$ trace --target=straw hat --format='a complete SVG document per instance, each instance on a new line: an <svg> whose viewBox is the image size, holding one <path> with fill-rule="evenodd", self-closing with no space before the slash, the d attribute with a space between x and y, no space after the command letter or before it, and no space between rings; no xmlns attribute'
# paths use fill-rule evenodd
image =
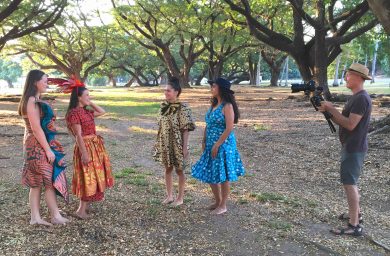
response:
<svg viewBox="0 0 390 256"><path fill-rule="evenodd" d="M365 66L361 64L357 63L353 63L348 69L349 72L353 72L354 73L361 76L364 80L372 80L372 77L369 76L369 69Z"/></svg>

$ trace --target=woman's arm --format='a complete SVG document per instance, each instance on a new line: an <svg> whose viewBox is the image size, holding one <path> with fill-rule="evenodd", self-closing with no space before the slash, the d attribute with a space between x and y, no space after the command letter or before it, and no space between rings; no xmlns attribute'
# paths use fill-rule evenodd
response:
<svg viewBox="0 0 390 256"><path fill-rule="evenodd" d="M189 131L186 129L181 131L182 135L183 147L183 157L185 158L187 157L189 152L188 151L188 147Z"/></svg>
<svg viewBox="0 0 390 256"><path fill-rule="evenodd" d="M53 163L55 158L55 156L51 149L49 144L44 133L40 123L40 107L35 103L35 99L34 97L30 97L27 104L27 116L29 120L33 134L34 136L45 151L46 155L48 159L49 163Z"/></svg>
<svg viewBox="0 0 390 256"><path fill-rule="evenodd" d="M104 115L106 113L104 109L101 107L97 105L91 101L90 106L93 108L94 112L94 116L96 117Z"/></svg>
<svg viewBox="0 0 390 256"><path fill-rule="evenodd" d="M234 127L234 113L233 106L230 104L226 104L223 109L225 117L226 128L218 140L213 146L212 151L212 156L214 159L217 155L219 148L228 137L232 131Z"/></svg>
<svg viewBox="0 0 390 256"><path fill-rule="evenodd" d="M76 142L81 152L81 157L82 163L87 166L90 160L89 157L82 135L81 125L79 124L72 124L72 126L71 127L76 139Z"/></svg>

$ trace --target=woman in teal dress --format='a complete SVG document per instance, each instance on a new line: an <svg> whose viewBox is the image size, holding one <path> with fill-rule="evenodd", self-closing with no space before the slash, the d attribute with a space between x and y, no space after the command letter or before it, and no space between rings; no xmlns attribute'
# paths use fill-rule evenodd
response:
<svg viewBox="0 0 390 256"><path fill-rule="evenodd" d="M238 122L239 112L234 96L234 92L230 89L231 85L230 82L222 78L219 78L215 81L208 81L211 85L211 91L213 98L212 105L206 114L206 126L203 138L203 153L200 159L192 168L192 176L201 181L209 184L213 193L215 201L209 208L213 214L224 214L227 210L227 201L230 191L230 182L237 181L239 176L242 176L245 172L239 153L237 149L235 136L233 132L234 124Z"/></svg>

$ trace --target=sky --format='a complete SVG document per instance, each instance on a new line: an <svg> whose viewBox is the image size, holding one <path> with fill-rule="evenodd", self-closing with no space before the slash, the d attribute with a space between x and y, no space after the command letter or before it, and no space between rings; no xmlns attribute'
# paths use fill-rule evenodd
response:
<svg viewBox="0 0 390 256"><path fill-rule="evenodd" d="M102 19L105 24L108 24L113 22L113 16L111 15L112 5L112 4L110 0L81 0L79 2L81 6L83 13L87 14L90 12L95 12L97 9L100 12ZM90 24L93 25L97 25L95 26L101 25L100 19L96 17L91 20ZM95 16L97 15L92 15Z"/></svg>

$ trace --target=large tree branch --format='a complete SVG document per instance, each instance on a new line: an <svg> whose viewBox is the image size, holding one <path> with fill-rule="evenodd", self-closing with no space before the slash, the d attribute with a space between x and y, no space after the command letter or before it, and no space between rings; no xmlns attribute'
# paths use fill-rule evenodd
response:
<svg viewBox="0 0 390 256"><path fill-rule="evenodd" d="M363 2L357 5L354 9L350 10L344 12L338 16L332 19L329 19L330 26L336 28L336 25L342 21L343 21L349 18L353 15L354 15L359 12L364 8L366 8L366 1L363 1Z"/></svg>
<svg viewBox="0 0 390 256"><path fill-rule="evenodd" d="M223 0L229 5L232 10L244 15L247 21L247 24L252 34L259 40L273 47L283 51L290 52L295 48L291 45L292 41L284 35L277 33L269 29L265 26L260 23L256 18L251 15L250 10L249 3L245 0L241 0L242 3L244 3L245 8L242 7L234 3L230 0Z"/></svg>
<svg viewBox="0 0 390 256"><path fill-rule="evenodd" d="M326 39L326 43L329 45L345 44L350 42L353 39L363 34L368 31L374 27L378 24L378 20L376 19L373 20L364 26L348 34L343 36L339 36L335 35L334 37L328 38Z"/></svg>
<svg viewBox="0 0 390 256"><path fill-rule="evenodd" d="M33 57L28 53L26 53L26 55L30 60L33 64L37 65L40 69L53 69L58 70L59 68L59 66L57 65L44 65L40 63L33 59Z"/></svg>
<svg viewBox="0 0 390 256"><path fill-rule="evenodd" d="M32 33L40 30L49 28L53 26L54 26L55 22L59 19L64 9L67 4L67 0L62 0L56 7L53 11L51 11L47 18L42 21L35 26L28 27L24 29L24 23L29 22L30 22L30 18L26 19L22 20L22 22L16 26L13 27L0 38L0 50L2 49L7 41L14 39L19 38ZM33 14L35 15L31 17L32 20L36 14L33 9L30 15Z"/></svg>
<svg viewBox="0 0 390 256"><path fill-rule="evenodd" d="M0 12L0 23L18 9L19 6L22 1L23 0L13 0L12 2L8 4L8 5L5 9Z"/></svg>
<svg viewBox="0 0 390 256"><path fill-rule="evenodd" d="M355 10L341 26L335 33L337 36L341 36L345 34L353 25L357 23L357 21L370 9L366 0L359 5L361 7L358 9L355 8Z"/></svg>
<svg viewBox="0 0 390 256"><path fill-rule="evenodd" d="M303 7L301 0L299 4L296 0L286 0L291 4L293 8L301 17L304 20L314 28L316 29L320 29L322 28L320 23L314 19L307 13L303 10L302 5Z"/></svg>

